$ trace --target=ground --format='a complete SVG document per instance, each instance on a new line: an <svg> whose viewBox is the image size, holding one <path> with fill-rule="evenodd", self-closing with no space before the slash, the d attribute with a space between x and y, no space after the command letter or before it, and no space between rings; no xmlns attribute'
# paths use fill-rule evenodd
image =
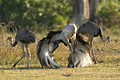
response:
<svg viewBox="0 0 120 80"><path fill-rule="evenodd" d="M6 42L6 38L9 36L13 36L14 38L14 34L0 34L0 80L38 80L69 80L84 80L88 79L93 80L112 80L110 79L116 80L120 80L120 40L120 36L118 33L117 35L112 33L108 31L109 32L104 32L104 35L110 35L111 39L111 43L105 42L105 43L101 41L99 37L94 39L94 43L93 44L95 51L95 53L98 63L85 68L67 68L68 61L67 60L70 53L69 48L65 46L62 44L60 44L58 49L54 52L54 60L59 64L63 66L63 68L57 68L59 69L52 68L46 69L42 69L37 57L37 52L36 54L37 48L37 43L41 38L45 36L45 35L37 33L37 42L29 46L31 54L30 66L30 70L28 70L26 69L27 65L27 58L25 57L14 69L10 69L15 62L22 56L22 50L18 44L16 47L12 48L8 45L10 43Z"/></svg>
<svg viewBox="0 0 120 80"><path fill-rule="evenodd" d="M116 80L120 80L120 66L106 65L103 66L103 64L99 64L85 68L68 68L52 69L43 69L36 67L30 67L33 69L27 70L26 68L20 67L20 66L16 68L11 70L12 69L4 68L0 68L1 69L0 72L0 80L22 80L20 79L25 80L39 80L37 79L42 80L84 80L88 79L93 80L109 80L107 79L112 80L110 79Z"/></svg>

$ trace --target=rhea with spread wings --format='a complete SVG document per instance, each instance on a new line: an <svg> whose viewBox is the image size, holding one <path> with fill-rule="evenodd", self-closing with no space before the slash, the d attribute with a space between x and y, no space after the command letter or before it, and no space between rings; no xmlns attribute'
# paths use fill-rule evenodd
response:
<svg viewBox="0 0 120 80"><path fill-rule="evenodd" d="M52 56L54 51L56 50L57 47L58 49L59 43L63 42L66 46L66 44L61 40L56 40L56 38L60 36L61 31L50 31L47 36L47 37L44 38L39 41L37 51L37 55L39 59L40 63L42 67L51 67L52 65L58 68L62 67L54 61Z"/></svg>

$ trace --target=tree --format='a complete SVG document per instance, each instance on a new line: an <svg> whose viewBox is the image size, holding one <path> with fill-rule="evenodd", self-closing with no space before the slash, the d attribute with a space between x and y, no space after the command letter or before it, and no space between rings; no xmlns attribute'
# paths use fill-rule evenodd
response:
<svg viewBox="0 0 120 80"><path fill-rule="evenodd" d="M72 22L73 21L80 26L81 25L87 21L90 20L90 21L94 21L96 16L97 16L96 12L97 8L97 0L72 0L73 5L72 3L73 9L72 18Z"/></svg>
<svg viewBox="0 0 120 80"><path fill-rule="evenodd" d="M14 22L15 26L16 26L17 30L25 29L25 28L34 30L38 32L40 32L44 30L45 29L52 30L56 28L59 28L59 26L64 26L68 21L72 11L72 6L70 5L70 1L72 0L66 1L68 0L0 0L0 22L5 22L7 25L10 21Z"/></svg>
<svg viewBox="0 0 120 80"><path fill-rule="evenodd" d="M89 9L90 15L90 19L89 20L93 22L97 16L97 12L96 14L97 8L97 0L89 0L89 5L90 11Z"/></svg>

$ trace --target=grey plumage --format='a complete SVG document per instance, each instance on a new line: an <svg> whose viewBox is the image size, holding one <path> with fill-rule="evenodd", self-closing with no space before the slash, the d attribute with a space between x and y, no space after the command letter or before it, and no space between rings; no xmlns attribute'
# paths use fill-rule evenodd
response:
<svg viewBox="0 0 120 80"><path fill-rule="evenodd" d="M58 68L61 67L61 66L54 61L52 56L54 51L58 48L59 44L60 43L64 41L60 40L56 40L56 38L58 38L61 32L62 31L50 31L47 36L48 37L46 37L42 39L38 42L37 53L38 58L42 67L51 67L51 65L52 65ZM65 42L64 44L66 45Z"/></svg>
<svg viewBox="0 0 120 80"><path fill-rule="evenodd" d="M59 37L55 39L58 40L62 40L66 45L67 43L67 45L72 53L73 51L72 45L74 45L74 41L76 37L77 28L75 24L67 24L63 29ZM70 46L69 39L71 41L71 45Z"/></svg>
<svg viewBox="0 0 120 80"><path fill-rule="evenodd" d="M28 44L33 43L37 40L36 39L35 35L31 32L27 30L22 30L16 34L14 44L12 41L12 37L8 37L7 40L9 40L12 47L14 47L18 44L16 43L20 43L21 47L23 51L23 55L12 67L12 68L16 66L18 62L24 58L25 56L24 45L26 47L27 51L27 66L29 69L29 58L30 54L28 46Z"/></svg>
<svg viewBox="0 0 120 80"><path fill-rule="evenodd" d="M17 42L20 41L20 42L25 44L34 43L36 39L35 35L31 32L27 30L23 30L19 32L18 33L15 38L16 43Z"/></svg>
<svg viewBox="0 0 120 80"><path fill-rule="evenodd" d="M101 28L99 27L100 26L92 22L88 21L88 22L79 27L77 34L80 34L85 35L89 37L94 37L92 38L100 36L101 40L105 41L110 39L104 39L102 33Z"/></svg>
<svg viewBox="0 0 120 80"><path fill-rule="evenodd" d="M92 64L92 60L90 56L90 45L82 39L82 37L77 34L76 36L76 40L74 42L73 51L74 52L70 54L68 60L68 66L69 68L78 67L86 67Z"/></svg>
<svg viewBox="0 0 120 80"><path fill-rule="evenodd" d="M94 37L96 37L100 36L101 40L104 41L108 40L110 43L110 37L108 36L105 38L103 38L102 32L100 26L92 22L89 21L87 22L81 26L79 28L77 34L81 34L87 36L88 37L88 41L86 42L90 43L90 44L92 51L93 57L95 61L95 63L97 63L96 60L93 48L92 43Z"/></svg>

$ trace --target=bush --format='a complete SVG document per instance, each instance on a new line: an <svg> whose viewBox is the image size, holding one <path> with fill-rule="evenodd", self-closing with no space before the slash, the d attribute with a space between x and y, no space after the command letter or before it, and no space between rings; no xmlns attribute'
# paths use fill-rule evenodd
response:
<svg viewBox="0 0 120 80"><path fill-rule="evenodd" d="M31 29L32 27L32 29L37 31L43 29L47 27L48 29L52 29L56 27L53 25L63 25L67 22L67 18L71 15L72 8L69 1L65 0L51 0L53 1L49 0L2 0L2 3L0 5L0 11L3 13L0 13L1 21L8 23L10 21L16 22L14 23L17 28L17 29L21 29L29 27ZM45 26L40 26L40 25L44 25Z"/></svg>
<svg viewBox="0 0 120 80"><path fill-rule="evenodd" d="M116 0L101 0L103 1L99 2L99 4L98 17L99 15L101 19L103 24L108 28L109 28L113 27L120 28L119 24L120 26L120 1Z"/></svg>

